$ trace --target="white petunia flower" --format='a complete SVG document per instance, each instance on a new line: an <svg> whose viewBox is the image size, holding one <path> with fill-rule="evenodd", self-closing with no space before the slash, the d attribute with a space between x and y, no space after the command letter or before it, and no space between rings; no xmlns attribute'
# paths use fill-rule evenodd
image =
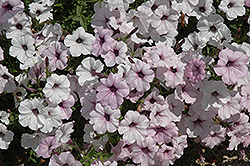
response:
<svg viewBox="0 0 250 166"><path fill-rule="evenodd" d="M92 50L92 45L95 41L95 39L93 35L86 32L85 31L83 27L79 27L76 31L74 31L72 35L67 35L64 41L65 45L68 47L70 47L69 50L71 54L73 57L77 57L81 55L81 52L84 55L90 54Z"/></svg>
<svg viewBox="0 0 250 166"><path fill-rule="evenodd" d="M8 118L10 114L5 111L0 111L0 121L6 124L7 126L9 123L9 119Z"/></svg>
<svg viewBox="0 0 250 166"><path fill-rule="evenodd" d="M30 35L25 35L23 36L17 36L11 40L12 46L10 48L9 52L11 56L16 57L17 57L18 60L23 63L29 58L27 57L33 57L33 56L35 53L35 48L33 44L35 43L35 39Z"/></svg>
<svg viewBox="0 0 250 166"><path fill-rule="evenodd" d="M100 60L95 60L95 59L91 57L84 58L81 65L77 67L76 71L76 75L79 76L78 81L81 86L82 86L87 82L95 83L98 79L97 73L100 73L103 69L104 66Z"/></svg>
<svg viewBox="0 0 250 166"><path fill-rule="evenodd" d="M30 11L30 15L34 18L35 18L40 21L38 22L40 23L49 19L53 19L53 17L52 13L49 13L52 11L51 7L48 6L43 4L35 3L31 3L29 6Z"/></svg>
<svg viewBox="0 0 250 166"><path fill-rule="evenodd" d="M26 133L22 134L21 141L21 146L25 148L26 149L31 148L35 151L39 150L38 149L38 147L42 139L43 138L47 137L46 135L40 132L36 132L32 134L30 134Z"/></svg>
<svg viewBox="0 0 250 166"><path fill-rule="evenodd" d="M228 20L232 20L236 18L238 17L236 16L243 16L245 14L244 1L245 0L222 0L219 6L218 6L220 10L221 10L226 13L226 16Z"/></svg>
<svg viewBox="0 0 250 166"><path fill-rule="evenodd" d="M43 90L43 92L45 95L45 97L47 97L51 103L56 104L58 104L64 100L66 100L69 98L71 90L70 89L70 83L68 79L65 75L60 75L60 76L56 74L52 74L47 80L47 84L45 86Z"/></svg>
<svg viewBox="0 0 250 166"><path fill-rule="evenodd" d="M10 143L13 139L14 133L11 131L7 130L7 127L4 125L0 123L0 149L8 149L8 147Z"/></svg>

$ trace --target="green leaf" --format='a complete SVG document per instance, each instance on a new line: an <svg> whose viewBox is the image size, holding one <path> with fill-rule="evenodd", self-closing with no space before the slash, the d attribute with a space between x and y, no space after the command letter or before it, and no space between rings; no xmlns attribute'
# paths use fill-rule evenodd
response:
<svg viewBox="0 0 250 166"><path fill-rule="evenodd" d="M87 25L86 18L83 16L81 16L80 18L79 16L80 24L85 30L86 32L87 30Z"/></svg>
<svg viewBox="0 0 250 166"><path fill-rule="evenodd" d="M230 25L230 27L236 30L237 30L237 26L235 24L231 24L233 25Z"/></svg>
<svg viewBox="0 0 250 166"><path fill-rule="evenodd" d="M78 16L81 15L82 10L82 6L78 5L77 5L76 9L76 13Z"/></svg>
<svg viewBox="0 0 250 166"><path fill-rule="evenodd" d="M92 158L95 152L95 148L91 150L88 155L89 158Z"/></svg>
<svg viewBox="0 0 250 166"><path fill-rule="evenodd" d="M114 153L108 154L110 153L106 153L102 155L102 159L105 160L109 159L113 154Z"/></svg>

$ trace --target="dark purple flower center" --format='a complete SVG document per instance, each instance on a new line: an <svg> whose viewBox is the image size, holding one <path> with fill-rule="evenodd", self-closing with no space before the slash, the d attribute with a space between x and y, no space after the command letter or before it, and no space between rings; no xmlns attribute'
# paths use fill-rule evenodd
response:
<svg viewBox="0 0 250 166"><path fill-rule="evenodd" d="M60 59L60 53L56 52L55 57L58 59Z"/></svg>
<svg viewBox="0 0 250 166"><path fill-rule="evenodd" d="M1 78L8 79L9 77L9 76L5 74L1 76L3 77Z"/></svg>
<svg viewBox="0 0 250 166"><path fill-rule="evenodd" d="M100 40L101 46L105 41L104 37L100 37Z"/></svg>
<svg viewBox="0 0 250 166"><path fill-rule="evenodd" d="M109 115L105 113L105 115L104 116L107 121L110 121L110 115Z"/></svg>
<svg viewBox="0 0 250 166"><path fill-rule="evenodd" d="M147 154L151 151L146 147L144 148L142 148L142 152L145 154Z"/></svg>
<svg viewBox="0 0 250 166"><path fill-rule="evenodd" d="M114 85L110 87L110 91L115 93L117 90L117 89Z"/></svg>
<svg viewBox="0 0 250 166"><path fill-rule="evenodd" d="M61 108L63 105L63 103L61 102L58 104Z"/></svg>
<svg viewBox="0 0 250 166"><path fill-rule="evenodd" d="M227 6L229 8L233 7L234 4L230 2Z"/></svg>
<svg viewBox="0 0 250 166"><path fill-rule="evenodd" d="M115 48L114 53L116 57L119 55L119 50L116 50Z"/></svg>
<svg viewBox="0 0 250 166"><path fill-rule="evenodd" d="M142 78L145 76L141 70L138 74L139 77Z"/></svg>
<svg viewBox="0 0 250 166"><path fill-rule="evenodd" d="M60 84L54 84L52 88L53 89L57 88L59 85Z"/></svg>
<svg viewBox="0 0 250 166"><path fill-rule="evenodd" d="M0 132L0 137L4 137L6 135L4 133Z"/></svg>
<svg viewBox="0 0 250 166"><path fill-rule="evenodd" d="M226 65L226 67L228 67L232 66L234 62L230 61L228 61Z"/></svg>
<svg viewBox="0 0 250 166"><path fill-rule="evenodd" d="M22 94L20 91L16 93L17 96L21 96Z"/></svg>
<svg viewBox="0 0 250 166"><path fill-rule="evenodd" d="M168 18L168 16L167 15L163 15L161 18L161 20L167 20Z"/></svg>
<svg viewBox="0 0 250 166"><path fill-rule="evenodd" d="M17 22L16 27L17 29L21 30L23 28L22 24L18 23Z"/></svg>
<svg viewBox="0 0 250 166"><path fill-rule="evenodd" d="M196 49L197 51L198 46L196 43L194 46L195 51Z"/></svg>
<svg viewBox="0 0 250 166"><path fill-rule="evenodd" d="M41 11L39 10L36 11L37 16L39 16L41 13Z"/></svg>
<svg viewBox="0 0 250 166"><path fill-rule="evenodd" d="M75 41L78 43L82 43L83 41L83 39L79 38Z"/></svg>
<svg viewBox="0 0 250 166"><path fill-rule="evenodd" d="M135 127L137 125L133 122L131 123L130 123L129 127Z"/></svg>
<svg viewBox="0 0 250 166"><path fill-rule="evenodd" d="M196 119L198 120L194 121L195 124L200 124L202 121L200 119Z"/></svg>
<svg viewBox="0 0 250 166"><path fill-rule="evenodd" d="M214 91L213 93L212 91L212 96L216 97L220 94L216 91Z"/></svg>
<svg viewBox="0 0 250 166"><path fill-rule="evenodd" d="M69 166L67 163L62 166Z"/></svg>
<svg viewBox="0 0 250 166"><path fill-rule="evenodd" d="M217 29L214 25L210 27L210 31L215 32L217 31Z"/></svg>
<svg viewBox="0 0 250 166"><path fill-rule="evenodd" d="M153 4L153 6L151 8L152 11L154 11L159 7L157 5Z"/></svg>
<svg viewBox="0 0 250 166"><path fill-rule="evenodd" d="M6 8L8 10L12 10L13 6L11 6L9 3L3 7Z"/></svg>
<svg viewBox="0 0 250 166"><path fill-rule="evenodd" d="M36 108L37 109L32 109L32 111L34 115L38 115L39 113L38 109Z"/></svg>
<svg viewBox="0 0 250 166"><path fill-rule="evenodd" d="M176 73L177 71L177 69L172 67L170 68L171 72Z"/></svg>
<svg viewBox="0 0 250 166"><path fill-rule="evenodd" d="M24 50L25 51L29 50L28 49L27 45L22 45L22 47Z"/></svg>
<svg viewBox="0 0 250 166"><path fill-rule="evenodd" d="M151 98L150 101L151 104L155 103L157 101L153 98Z"/></svg>
<svg viewBox="0 0 250 166"><path fill-rule="evenodd" d="M224 36L221 40L221 43L227 39L225 38Z"/></svg>
<svg viewBox="0 0 250 166"><path fill-rule="evenodd" d="M201 7L199 7L199 11L201 12L205 12L205 7L203 6Z"/></svg>

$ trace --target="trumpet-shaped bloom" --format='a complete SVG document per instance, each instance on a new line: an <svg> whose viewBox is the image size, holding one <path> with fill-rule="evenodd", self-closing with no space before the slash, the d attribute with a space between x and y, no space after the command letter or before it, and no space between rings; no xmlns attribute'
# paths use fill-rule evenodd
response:
<svg viewBox="0 0 250 166"><path fill-rule="evenodd" d="M7 130L7 127L1 123L0 124L0 149L8 149L8 147L10 143L13 139L14 133L11 131Z"/></svg>
<svg viewBox="0 0 250 166"><path fill-rule="evenodd" d="M69 50L72 56L74 57L78 57L82 54L81 53L84 55L90 54L92 50L92 44L94 43L95 39L92 34L86 33L83 27L79 27L76 31L74 31L72 35L67 35L64 41L65 45L68 47L70 47Z"/></svg>
<svg viewBox="0 0 250 166"><path fill-rule="evenodd" d="M101 84L96 89L98 92L96 96L97 101L101 103L103 106L107 106L108 105L113 109L119 108L120 106L123 102L123 97L126 97L129 93L129 87L126 82L121 79L123 79L120 75L116 74L110 73L108 77L109 78L103 78L99 81L101 81Z"/></svg>
<svg viewBox="0 0 250 166"><path fill-rule="evenodd" d="M130 111L127 112L124 119L120 122L118 131L120 135L121 134L125 134L123 135L123 139L127 141L130 145L131 144L137 141L143 141L146 137L148 133L147 130L146 130L149 125L149 121L147 117L144 115L140 115L139 112L130 110Z"/></svg>
<svg viewBox="0 0 250 166"><path fill-rule="evenodd" d="M112 109L108 106L104 107L102 107L100 103L98 103L95 108L90 114L90 124L92 124L94 125L93 128L98 134L103 134L107 131L112 133L116 131L118 128L119 122L118 118L120 117L120 110L118 109Z"/></svg>
<svg viewBox="0 0 250 166"><path fill-rule="evenodd" d="M223 49L219 54L219 58L220 58L217 64L216 66L215 64L214 71L215 71L217 75L222 76L222 81L228 85L233 84L237 82L238 78L242 78L246 76L248 72L248 68L247 68L246 64L248 61L248 56L241 52L237 51L233 52L234 51L227 49Z"/></svg>
<svg viewBox="0 0 250 166"><path fill-rule="evenodd" d="M43 90L43 92L47 98L48 98L50 102L54 104L58 104L64 100L67 100L70 96L70 91L71 93L70 87L70 83L68 79L65 75L60 75L60 76L56 74L52 74L47 80L47 82Z"/></svg>

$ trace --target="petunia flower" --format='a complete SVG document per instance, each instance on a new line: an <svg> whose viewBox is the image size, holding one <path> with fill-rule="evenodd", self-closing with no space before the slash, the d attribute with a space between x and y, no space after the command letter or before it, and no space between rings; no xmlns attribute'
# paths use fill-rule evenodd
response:
<svg viewBox="0 0 250 166"><path fill-rule="evenodd" d="M14 133L11 131L7 130L7 128L4 124L0 123L0 149L8 149L9 144L10 144L13 139Z"/></svg>
<svg viewBox="0 0 250 166"><path fill-rule="evenodd" d="M116 131L118 128L119 122L118 118L120 117L120 113L121 114L119 109L112 109L108 106L104 107L99 103L98 103L95 108L90 114L90 124L94 124L93 129L99 134L103 134L107 131L112 133Z"/></svg>
<svg viewBox="0 0 250 166"><path fill-rule="evenodd" d="M219 58L220 58L218 62L214 67L214 70L217 75L222 76L222 81L227 84L229 85L233 84L237 82L238 78L242 78L246 76L248 71L246 64L248 61L248 56L243 53L238 51L232 52L234 51L227 49L223 49L219 54Z"/></svg>
<svg viewBox="0 0 250 166"><path fill-rule="evenodd" d="M58 104L64 100L66 100L69 98L71 90L70 89L70 83L68 79L65 75L60 75L60 76L56 74L52 74L48 79L47 77L47 82L44 88L43 87L43 92L45 95L45 97L47 97L51 103Z"/></svg>
<svg viewBox="0 0 250 166"><path fill-rule="evenodd" d="M37 3L33 2L34 3L29 4L30 15L34 18L35 18L40 21L38 22L41 23L49 19L53 19L53 14L50 12L52 11L51 7L44 4Z"/></svg>
<svg viewBox="0 0 250 166"><path fill-rule="evenodd" d="M76 161L73 155L68 151L60 153L60 155L54 154L51 158L49 164L49 166L62 166L67 165L78 166L82 166L82 164L78 161Z"/></svg>
<svg viewBox="0 0 250 166"><path fill-rule="evenodd" d="M38 157L42 156L44 158L49 158L51 156L52 150L53 150L60 146L60 143L59 145L57 138L56 140L54 136L50 136L46 138L42 138L41 143L40 143L37 151L36 152Z"/></svg>
<svg viewBox="0 0 250 166"><path fill-rule="evenodd" d="M130 145L131 144L137 141L143 141L146 137L148 133L147 134L147 130L146 130L149 124L149 120L148 119L145 115L140 115L139 112L129 110L124 117L124 119L120 122L118 130L119 134L123 134L123 139L127 141Z"/></svg>
<svg viewBox="0 0 250 166"><path fill-rule="evenodd" d="M68 47L70 47L69 50L72 56L75 57L79 57L81 54L86 55L91 53L92 49L92 44L94 43L95 39L92 34L85 32L84 28L82 27L80 27L74 31L72 35L67 35L64 41L65 45Z"/></svg>
<svg viewBox="0 0 250 166"><path fill-rule="evenodd" d="M129 87L127 84L120 75L116 74L110 73L108 77L109 78L104 78L100 79L101 84L97 87L97 90L98 92L96 96L97 102L99 102L103 105L101 106L106 106L108 105L113 109L119 108L123 102L123 97L126 97L129 93Z"/></svg>
<svg viewBox="0 0 250 166"><path fill-rule="evenodd" d="M219 5L219 9L226 13L226 16L228 20L232 20L236 18L238 17L236 16L243 16L245 13L244 0L222 0Z"/></svg>

